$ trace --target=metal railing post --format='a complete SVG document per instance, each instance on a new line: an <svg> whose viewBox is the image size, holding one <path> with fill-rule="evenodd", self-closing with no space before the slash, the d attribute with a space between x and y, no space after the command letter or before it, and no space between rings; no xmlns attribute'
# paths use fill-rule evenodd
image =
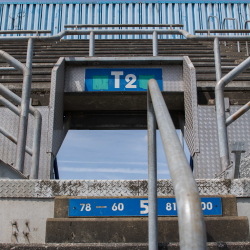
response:
<svg viewBox="0 0 250 250"><path fill-rule="evenodd" d="M33 57L34 41L32 38L29 38L28 42L26 60L26 65L30 70L31 72L32 70L32 65ZM32 78L32 75L31 76Z"/></svg>
<svg viewBox="0 0 250 250"><path fill-rule="evenodd" d="M219 39L217 38L215 38L214 41L214 56L215 64L216 78L217 83L221 78L222 77L221 64L220 47Z"/></svg>
<svg viewBox="0 0 250 250"><path fill-rule="evenodd" d="M181 145L172 120L156 80L150 79L148 83L148 90L150 94L158 126L161 136L166 157L171 177L177 204L178 218L180 245L180 250L203 250L207 248L206 243L206 232L204 218L198 189L188 162L183 149Z"/></svg>
<svg viewBox="0 0 250 250"><path fill-rule="evenodd" d="M236 77L246 69L250 66L250 57L249 57L226 75L217 82L215 89L215 95L216 109L217 121L218 133L219 147L220 159L222 170L223 172L229 165L229 156L228 141L226 123L225 113L224 94L224 87Z"/></svg>
<svg viewBox="0 0 250 250"><path fill-rule="evenodd" d="M219 30L219 20L217 16L210 15L208 18L208 28L210 31L210 19L211 17L216 18L217 22L217 26Z"/></svg>
<svg viewBox="0 0 250 250"><path fill-rule="evenodd" d="M153 40L152 38L153 46L153 56L158 56L158 35L157 31L153 31Z"/></svg>
<svg viewBox="0 0 250 250"><path fill-rule="evenodd" d="M93 57L95 54L95 35L94 31L91 31L89 37L89 57Z"/></svg>
<svg viewBox="0 0 250 250"><path fill-rule="evenodd" d="M149 250L158 250L158 221L157 198L157 166L156 143L156 120L151 98L149 91L147 94L147 112L148 134L148 204L149 208L148 215L148 238Z"/></svg>

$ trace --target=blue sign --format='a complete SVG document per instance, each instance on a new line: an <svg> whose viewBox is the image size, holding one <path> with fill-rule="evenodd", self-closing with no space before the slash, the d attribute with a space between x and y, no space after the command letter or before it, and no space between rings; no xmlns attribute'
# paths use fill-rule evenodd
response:
<svg viewBox="0 0 250 250"><path fill-rule="evenodd" d="M86 69L85 76L85 91L147 91L148 79L156 79L157 82L161 91L163 90L162 83L162 68L119 68L115 69L111 68L100 68L98 69Z"/></svg>
<svg viewBox="0 0 250 250"><path fill-rule="evenodd" d="M117 199L109 198L103 199L69 199L69 217L86 217L109 216L148 216L148 198L115 198ZM222 215L221 198L217 197L208 197L206 198L201 198L201 204L204 215ZM177 206L175 198L158 198L158 216L177 216Z"/></svg>

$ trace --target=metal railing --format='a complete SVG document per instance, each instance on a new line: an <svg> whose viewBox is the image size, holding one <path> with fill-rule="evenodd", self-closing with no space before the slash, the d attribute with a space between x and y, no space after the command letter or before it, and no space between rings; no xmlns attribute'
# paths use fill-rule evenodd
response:
<svg viewBox="0 0 250 250"><path fill-rule="evenodd" d="M216 18L217 22L217 26L219 29L219 18L216 16L210 15L208 18L208 30L210 30L210 18Z"/></svg>
<svg viewBox="0 0 250 250"><path fill-rule="evenodd" d="M217 123L218 131L219 149L220 159L222 171L225 171L230 164L229 159L228 139L227 130L227 126L229 125L238 118L245 113L248 109L249 103L242 107L242 110L238 111L226 120L225 112L224 93L224 87L250 66L250 57L245 60L226 75L222 78L221 68L220 51L219 40L216 38L214 42L214 51L215 61L216 79L217 83L215 89L215 97L216 107Z"/></svg>
<svg viewBox="0 0 250 250"><path fill-rule="evenodd" d="M74 29L83 28L95 28L93 27L102 28L107 28L111 27L116 28L122 28L126 27L128 28L133 27L137 27L141 28L146 27L170 27L171 30L174 27L184 27L184 25L182 24L71 24L69 25L64 25L64 28L76 28Z"/></svg>
<svg viewBox="0 0 250 250"><path fill-rule="evenodd" d="M27 67L4 51L0 50L0 57L11 65L17 70L23 71L23 79L22 98L19 97L7 88L0 84L0 93L7 98L19 105L21 105L20 110L9 101L3 97L0 100L3 105L4 105L20 117L19 122L18 137L17 139L9 134L7 131L2 130L3 134L9 138L12 138L12 141L17 144L15 164L16 169L23 173L24 165L25 151L31 155L32 155L32 165L30 177L32 179L37 179L38 177L39 160L40 150L41 126L42 118L40 112L36 109L29 105L30 94L31 90L31 72L28 67ZM34 136L33 143L33 149L26 147L27 130L28 122L28 114L31 113L35 118Z"/></svg>
<svg viewBox="0 0 250 250"><path fill-rule="evenodd" d="M248 43L246 40L246 46L247 56L249 56L249 52ZM244 24L244 29L246 30L247 23L249 23L250 21L250 20L246 20ZM245 35L247 35L246 33Z"/></svg>
<svg viewBox="0 0 250 250"><path fill-rule="evenodd" d="M48 42L59 41L62 37L70 35L89 35L89 56L92 57L95 55L95 35L107 35L124 34L135 35L144 34L153 35L152 41L153 45L153 56L158 56L158 35L164 34L167 35L181 35L188 40L195 41L212 41L216 44L220 41L250 41L250 36L223 36L219 35L215 36L214 35L204 36L190 35L187 31L179 29L118 29L114 30L102 29L90 30L66 30L62 31L56 35L50 36L29 36L7 37L0 37L0 42L17 41L28 41L26 64L26 68L27 74L24 74L24 83L22 93L21 115L20 124L20 131L18 141L21 142L17 145L20 156L18 159L17 168L22 171L23 169L23 162L25 150L25 141L27 130L27 116L29 108L29 100L31 88L31 72L32 68L33 52L34 42ZM220 59L216 58L215 54L215 65L217 59L217 65L220 64ZM238 32L237 30L233 30L234 34ZM225 32L230 33L230 30L225 30ZM13 70L9 66L7 70ZM240 32L244 33L244 30L240 30ZM217 70L216 71L216 75L219 74ZM220 80L221 76L216 81ZM245 32L249 32L246 29ZM220 70L221 72L221 65Z"/></svg>
<svg viewBox="0 0 250 250"><path fill-rule="evenodd" d="M179 139L170 115L156 80L150 79L148 83L147 104L148 141L148 202L149 200L148 227L149 250L154 250L158 249L157 208L157 171L156 148L156 122L157 122L160 133L173 185L177 204L179 230L180 246L181 250L201 250L206 249L206 232L204 219L199 192L190 167Z"/></svg>

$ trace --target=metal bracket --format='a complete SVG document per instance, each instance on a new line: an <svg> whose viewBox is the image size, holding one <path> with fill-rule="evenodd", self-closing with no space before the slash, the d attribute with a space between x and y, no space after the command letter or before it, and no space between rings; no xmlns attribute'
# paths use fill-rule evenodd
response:
<svg viewBox="0 0 250 250"><path fill-rule="evenodd" d="M233 142L231 145L231 153L233 153L233 164L232 168L226 171L226 179L238 179L239 177L239 170L241 158L241 154L246 152L246 147L245 142Z"/></svg>

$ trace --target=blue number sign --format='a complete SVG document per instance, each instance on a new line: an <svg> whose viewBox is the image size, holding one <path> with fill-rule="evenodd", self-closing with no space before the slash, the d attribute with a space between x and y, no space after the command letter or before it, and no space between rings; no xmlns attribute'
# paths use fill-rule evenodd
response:
<svg viewBox="0 0 250 250"><path fill-rule="evenodd" d="M69 217L80 217L113 216L148 216L148 198L115 198L117 199L109 198L104 199L69 199ZM201 204L204 215L222 215L221 198L217 197L208 197L206 198L201 198ZM177 206L175 198L158 198L158 216L177 216Z"/></svg>
<svg viewBox="0 0 250 250"><path fill-rule="evenodd" d="M85 91L147 91L147 85L149 79L156 79L161 91L162 89L162 68L120 68L116 69L108 68L104 69L103 67L98 69L86 69L85 76Z"/></svg>

